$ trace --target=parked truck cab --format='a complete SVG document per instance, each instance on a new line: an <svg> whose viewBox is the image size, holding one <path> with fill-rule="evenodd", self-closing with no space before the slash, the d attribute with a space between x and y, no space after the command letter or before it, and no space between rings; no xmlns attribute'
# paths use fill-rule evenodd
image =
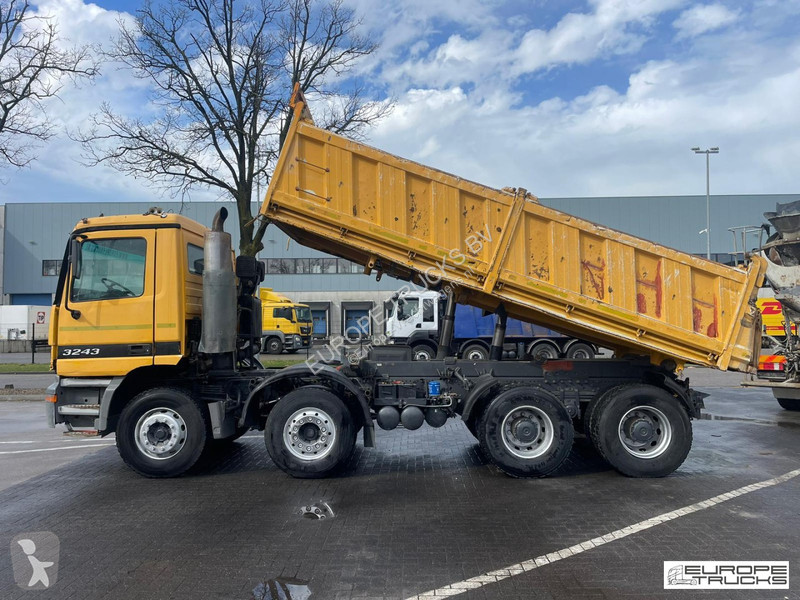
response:
<svg viewBox="0 0 800 600"><path fill-rule="evenodd" d="M262 317L263 335L262 350L270 354L279 354L284 350L292 354L300 349L309 348L311 344L312 328L312 320L310 308L306 305L294 303L287 297L275 292L269 288L261 288L259 294L262 307Z"/></svg>

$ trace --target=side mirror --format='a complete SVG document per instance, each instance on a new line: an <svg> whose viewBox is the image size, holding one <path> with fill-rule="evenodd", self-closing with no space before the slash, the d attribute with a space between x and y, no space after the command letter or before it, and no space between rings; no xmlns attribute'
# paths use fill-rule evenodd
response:
<svg viewBox="0 0 800 600"><path fill-rule="evenodd" d="M81 243L77 238L73 238L70 243L70 264L73 278L77 280L81 278Z"/></svg>

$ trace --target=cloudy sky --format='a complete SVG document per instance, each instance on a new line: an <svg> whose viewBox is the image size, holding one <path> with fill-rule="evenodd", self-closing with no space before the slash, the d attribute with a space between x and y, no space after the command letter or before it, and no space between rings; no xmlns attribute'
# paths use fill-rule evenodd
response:
<svg viewBox="0 0 800 600"><path fill-rule="evenodd" d="M372 145L495 187L521 186L542 197L705 194L705 162L689 148L720 146L720 154L712 157L712 194L800 192L800 0L764 0L697 3L680 0L392 0L345 0L363 16L363 28L381 43L379 51L359 65L357 75L370 80L375 99L396 98L394 112L366 134ZM63 135L40 150L38 160L27 169L1 173L0 202L149 200L159 193L107 169L80 166L80 149ZM140 3L129 0L42 0L36 3L39 13L56 15L63 36L77 43L109 43L120 20L132 14ZM50 107L51 118L60 125L79 128L104 99L120 111L137 107L144 97L143 84L121 71L106 68L95 84L65 91ZM196 192L195 201L212 197Z"/></svg>

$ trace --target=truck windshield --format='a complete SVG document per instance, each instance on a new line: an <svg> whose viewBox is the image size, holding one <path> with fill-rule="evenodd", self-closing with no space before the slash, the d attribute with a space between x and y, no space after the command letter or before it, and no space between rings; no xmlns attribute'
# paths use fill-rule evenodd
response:
<svg viewBox="0 0 800 600"><path fill-rule="evenodd" d="M312 318L311 317L311 310L307 307L295 307L296 322L311 322Z"/></svg>
<svg viewBox="0 0 800 600"><path fill-rule="evenodd" d="M143 238L120 238L118 239L107 239L87 240L81 244L81 278L73 280L70 300L74 302L103 300L142 296L144 290L146 242Z"/></svg>

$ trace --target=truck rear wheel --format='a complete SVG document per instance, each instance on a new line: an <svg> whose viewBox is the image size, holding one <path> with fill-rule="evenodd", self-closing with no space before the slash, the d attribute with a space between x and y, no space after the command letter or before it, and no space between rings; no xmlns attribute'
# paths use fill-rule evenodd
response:
<svg viewBox="0 0 800 600"><path fill-rule="evenodd" d="M595 357L594 349L589 344L582 342L576 342L569 346L565 355L567 359L590 359Z"/></svg>
<svg viewBox="0 0 800 600"><path fill-rule="evenodd" d="M471 360L489 360L489 350L481 344L477 343L468 345L461 354L464 359Z"/></svg>
<svg viewBox="0 0 800 600"><path fill-rule="evenodd" d="M204 411L185 390L174 388L157 388L141 393L128 403L121 413L116 432L116 441L118 450L125 463L138 473L150 477L173 477L182 474L194 465L207 445L209 427L208 418Z"/></svg>
<svg viewBox="0 0 800 600"><path fill-rule="evenodd" d="M277 466L287 473L298 478L321 478L334 473L342 467L351 456L355 446L357 427L347 406L333 393L319 386L308 386L292 391L279 401L268 417L265 430L265 443L270 456Z"/></svg>
<svg viewBox="0 0 800 600"><path fill-rule="evenodd" d="M683 463L691 448L692 440L692 429L689 416L678 400L665 390L651 385L639 384L629 384L610 389L600 398L589 414L588 429L592 442L604 459L619 472L629 477L662 477L671 473Z"/></svg>
<svg viewBox="0 0 800 600"><path fill-rule="evenodd" d="M504 472L515 477L542 477L557 469L567 457L572 447L574 432L570 418L566 410L557 400L534 388L515 388L502 393L491 402L479 419L477 431L482 450L493 463Z"/></svg>
<svg viewBox="0 0 800 600"><path fill-rule="evenodd" d="M528 353L532 359L539 362L543 362L547 360L556 359L560 358L560 350L554 343L547 341L542 341L531 344L528 350Z"/></svg>

